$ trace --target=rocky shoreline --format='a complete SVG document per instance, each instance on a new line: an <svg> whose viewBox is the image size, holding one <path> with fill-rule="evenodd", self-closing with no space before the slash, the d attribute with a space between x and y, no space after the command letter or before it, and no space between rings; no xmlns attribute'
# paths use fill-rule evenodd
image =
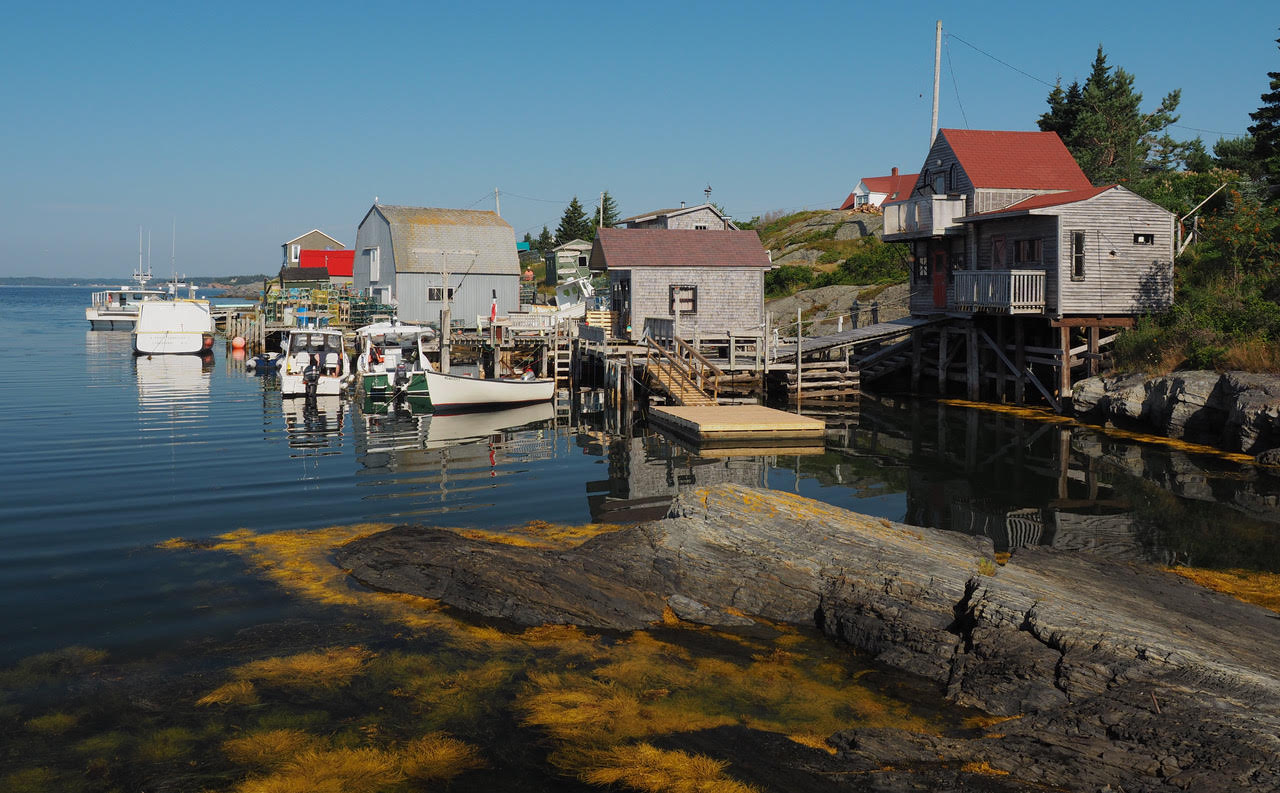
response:
<svg viewBox="0 0 1280 793"><path fill-rule="evenodd" d="M1264 456L1262 462L1280 466L1280 391L1280 377L1242 372L1187 371L1152 377L1141 373L1090 378L1076 383L1073 393L1073 409L1084 420L1141 426L1171 437L1207 443L1232 451Z"/></svg>
<svg viewBox="0 0 1280 793"><path fill-rule="evenodd" d="M355 579L378 589L428 596L468 612L527 625L562 623L625 630L648 627L669 611L689 622L730 627L750 622L749 616L811 625L890 666L929 678L949 699L1007 719L980 737L942 738L886 729L850 729L828 739L836 752L802 789L824 790L840 774L858 774L860 790L1065 788L1083 790L1280 790L1280 615L1209 591L1159 570L1068 552L1020 548L1004 566L996 565L990 540L870 518L796 496L730 484L680 494L665 518L597 537L571 550L547 550L477 540L437 529L406 525L342 546L336 559ZM784 769L789 776L810 774L797 759Z"/></svg>

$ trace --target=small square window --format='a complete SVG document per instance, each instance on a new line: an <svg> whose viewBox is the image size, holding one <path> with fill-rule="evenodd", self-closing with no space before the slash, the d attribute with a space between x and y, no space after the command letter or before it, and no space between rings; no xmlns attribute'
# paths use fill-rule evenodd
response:
<svg viewBox="0 0 1280 793"><path fill-rule="evenodd" d="M671 285L669 289L669 311L672 315L681 314L692 314L697 312L697 287L693 285Z"/></svg>
<svg viewBox="0 0 1280 793"><path fill-rule="evenodd" d="M1155 241L1155 235L1152 233L1135 233L1133 236L1133 244L1138 245L1154 245Z"/></svg>
<svg viewBox="0 0 1280 793"><path fill-rule="evenodd" d="M441 302L443 298L444 290L440 287L428 287L428 302ZM448 300L454 300L454 288L448 288Z"/></svg>
<svg viewBox="0 0 1280 793"><path fill-rule="evenodd" d="M1021 264L1040 263L1042 259L1042 241L1039 239L1030 239L1026 240L1016 240L1015 245L1014 258L1015 264Z"/></svg>

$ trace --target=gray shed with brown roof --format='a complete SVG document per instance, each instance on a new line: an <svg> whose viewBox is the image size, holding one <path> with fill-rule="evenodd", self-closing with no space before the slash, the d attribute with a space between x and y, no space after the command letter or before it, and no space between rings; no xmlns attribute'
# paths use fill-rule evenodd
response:
<svg viewBox="0 0 1280 793"><path fill-rule="evenodd" d="M643 335L645 319L675 320L678 335L757 332L763 329L764 274L772 265L755 231L732 231L600 228L592 249L590 269L608 273L615 317L615 335L637 339Z"/></svg>

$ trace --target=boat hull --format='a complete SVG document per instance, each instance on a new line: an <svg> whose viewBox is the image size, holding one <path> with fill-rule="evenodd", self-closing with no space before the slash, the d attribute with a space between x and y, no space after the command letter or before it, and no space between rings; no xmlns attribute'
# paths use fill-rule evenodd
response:
<svg viewBox="0 0 1280 793"><path fill-rule="evenodd" d="M133 343L135 355L170 354L207 354L212 352L213 335L196 332L134 332Z"/></svg>
<svg viewBox="0 0 1280 793"><path fill-rule="evenodd" d="M367 373L362 376L361 386L367 396L374 399L387 399L399 390L389 386L387 373L379 372L377 373ZM429 393L428 385L423 372L412 372L407 386L404 390L405 395L413 397L427 397Z"/></svg>
<svg viewBox="0 0 1280 793"><path fill-rule="evenodd" d="M435 412L442 413L478 411L501 409L550 401L554 397L555 381L550 379L514 380L473 378L430 371L424 373Z"/></svg>
<svg viewBox="0 0 1280 793"><path fill-rule="evenodd" d="M137 312L103 311L90 307L85 310L86 318L90 325L90 330L132 330L136 327Z"/></svg>

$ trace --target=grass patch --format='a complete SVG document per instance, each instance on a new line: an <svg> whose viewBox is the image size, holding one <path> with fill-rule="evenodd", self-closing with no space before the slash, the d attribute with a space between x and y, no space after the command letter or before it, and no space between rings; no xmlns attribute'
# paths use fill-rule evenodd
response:
<svg viewBox="0 0 1280 793"><path fill-rule="evenodd" d="M1171 571L1200 585L1212 590L1230 595L1245 602L1254 604L1280 613L1280 574L1239 570L1211 570L1199 568L1173 567Z"/></svg>

